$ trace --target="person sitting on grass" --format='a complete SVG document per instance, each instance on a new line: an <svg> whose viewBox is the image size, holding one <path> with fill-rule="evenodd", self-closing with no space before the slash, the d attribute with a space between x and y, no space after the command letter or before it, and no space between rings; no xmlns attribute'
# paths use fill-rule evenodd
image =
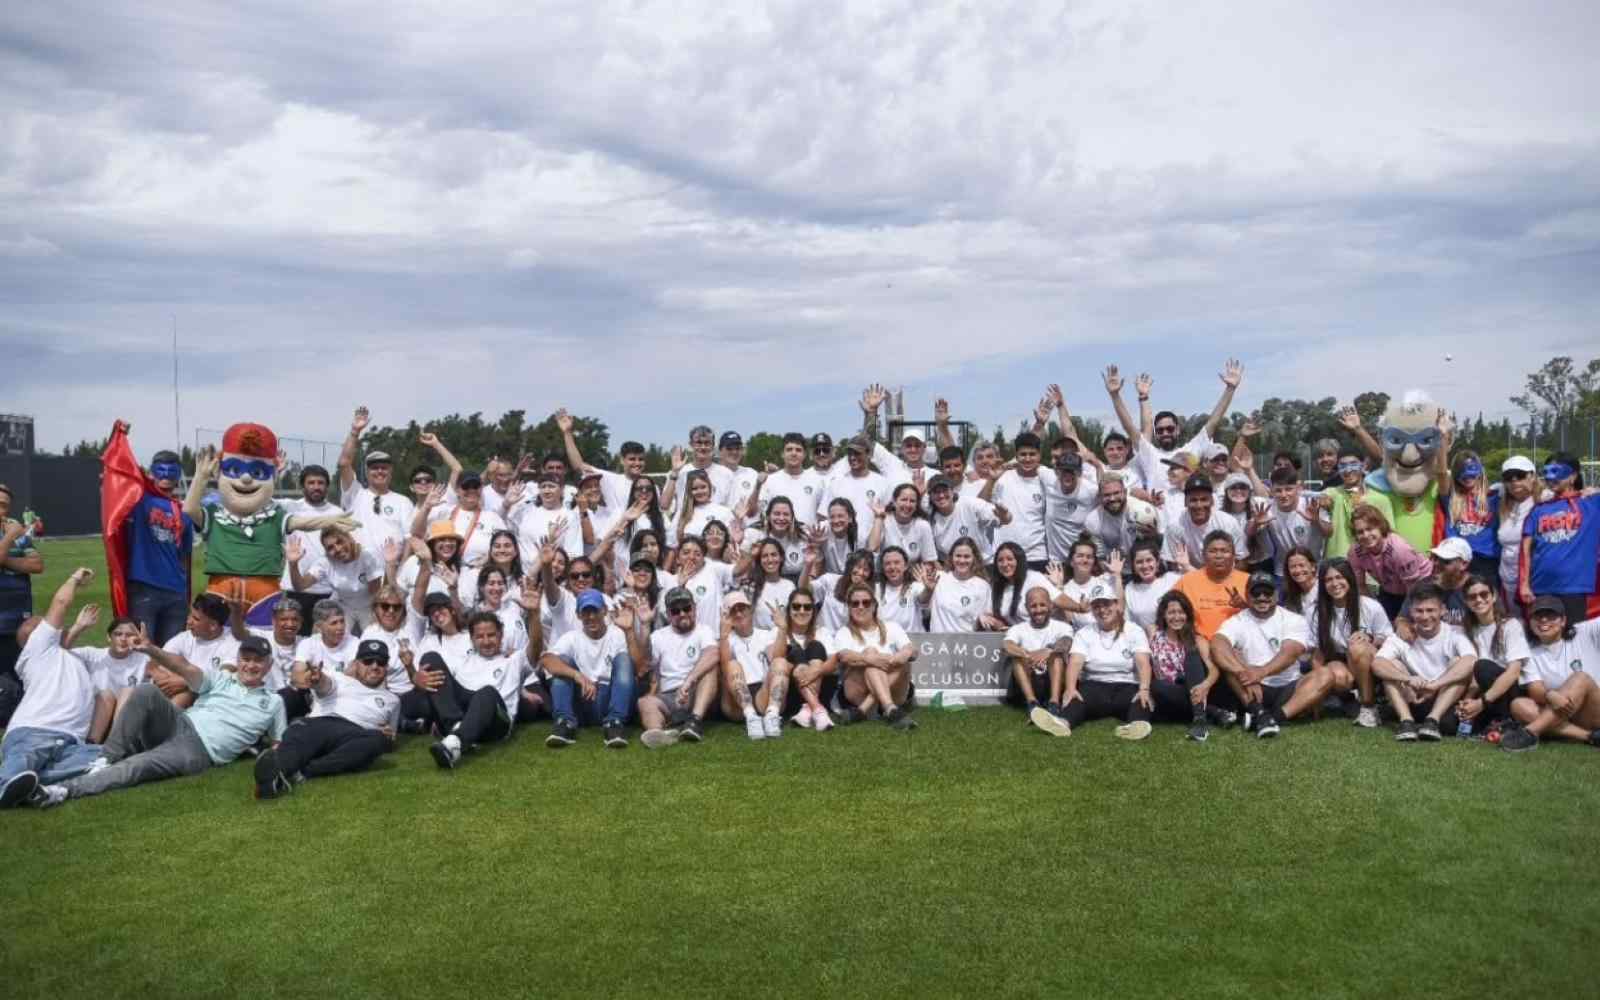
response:
<svg viewBox="0 0 1600 1000"><path fill-rule="evenodd" d="M882 707L881 718L893 730L903 732L913 731L918 725L908 712L915 696L908 665L918 656L916 648L902 627L878 618L876 594L871 584L851 584L846 594L849 617L845 626L835 633L836 659L844 673L838 694L843 722L852 723L866 719L875 708Z"/></svg>
<svg viewBox="0 0 1600 1000"><path fill-rule="evenodd" d="M1057 736L1070 735L1070 729L1060 718L1066 656L1071 645L1074 630L1066 622L1052 617L1051 595L1043 586L1029 588L1024 598L1026 620L1010 627L1004 635L1002 650L1010 665L1010 679L1006 699L1008 703L1024 705L1028 722L1044 732Z"/></svg>
<svg viewBox="0 0 1600 1000"><path fill-rule="evenodd" d="M275 743L283 738L287 723L283 701L263 684L272 663L269 643L255 635L238 642L235 670L224 664L201 667L154 644L141 628L135 648L149 656L151 663L181 678L196 697L191 708L182 711L155 685L139 685L115 720L101 759L94 762L87 773L62 783L42 785L34 804L48 808L66 801L152 781L194 774L229 763L267 734Z"/></svg>
<svg viewBox="0 0 1600 1000"><path fill-rule="evenodd" d="M234 662L240 641L225 633L225 627L232 613L222 595L207 592L196 595L192 602L185 629L161 646L165 652L201 669L220 669L224 664ZM181 711L194 703L195 695L182 676L153 660L147 668L148 677Z"/></svg>
<svg viewBox="0 0 1600 1000"><path fill-rule="evenodd" d="M431 653L422 658L423 667L436 676L426 677L420 670L414 680L415 686L429 691L434 720L443 737L429 748L438 767L451 770L458 765L464 753L480 743L509 738L513 730L525 678L535 669L537 651L531 646L505 652L502 620L492 612L477 612L469 618L467 630L473 648L458 660L444 667L442 679L437 676L445 661L430 662ZM526 617L536 616L538 604L530 581L520 598Z"/></svg>
<svg viewBox="0 0 1600 1000"><path fill-rule="evenodd" d="M1522 726L1503 733L1500 748L1514 753L1534 749L1545 735L1600 746L1600 647L1600 618L1574 623L1568 617L1572 603L1564 595L1549 594L1538 597L1532 604L1530 613L1531 639L1529 656L1523 672L1526 683L1525 693L1511 701L1511 713Z"/></svg>
<svg viewBox="0 0 1600 1000"><path fill-rule="evenodd" d="M1407 600L1413 635L1408 642L1395 633L1384 642L1373 661L1372 671L1382 682L1399 720L1394 739L1407 742L1418 740L1438 741L1442 735L1455 735L1459 720L1452 707L1466 692L1477 658L1475 646L1461 631L1443 621L1447 599L1439 585L1427 581L1412 588ZM1426 716L1419 726L1413 719L1418 711Z"/></svg>
<svg viewBox="0 0 1600 1000"><path fill-rule="evenodd" d="M1333 692L1344 694L1356 688L1360 704L1353 724L1366 729L1379 726L1372 662L1379 648L1394 633L1388 617L1378 600L1361 594L1356 575L1348 560L1335 557L1323 566L1314 606L1307 618L1313 641L1312 666L1328 668Z"/></svg>
<svg viewBox="0 0 1600 1000"><path fill-rule="evenodd" d="M1325 665L1301 674L1300 661L1313 644L1306 619L1278 605L1276 579L1270 572L1251 573L1247 583L1247 609L1226 621L1210 642L1211 659L1223 672L1229 685L1244 706L1259 739L1277 736L1283 723L1319 705L1332 687L1332 674Z"/></svg>
<svg viewBox="0 0 1600 1000"><path fill-rule="evenodd" d="M1481 736L1490 725L1503 725L1510 719L1510 705L1514 698L1526 696L1526 681L1522 675L1531 651L1522 621L1509 615L1493 578L1473 577L1463 589L1469 617L1463 630L1476 649L1478 660L1473 667L1473 686L1455 707L1460 719L1471 722Z"/></svg>
<svg viewBox="0 0 1600 1000"><path fill-rule="evenodd" d="M1230 689L1224 687L1219 691L1220 670L1211 662L1209 645L1200 642L1194 630L1194 611L1186 596L1180 592L1170 591L1157 602L1154 628L1149 640L1152 671L1151 693L1155 706L1154 715L1159 721L1189 722L1187 739L1204 743L1209 737L1209 721L1227 727L1238 717L1232 710L1207 703L1213 700L1233 702Z"/></svg>
<svg viewBox="0 0 1600 1000"><path fill-rule="evenodd" d="M90 670L80 658L62 646L64 618L78 591L94 577L91 569L79 568L58 588L44 616L25 618L16 634L23 650L15 668L24 685L24 694L0 742L0 808L8 808L33 801L42 782L49 787L86 772L101 755L103 749L86 741L96 709L96 690Z"/></svg>
<svg viewBox="0 0 1600 1000"><path fill-rule="evenodd" d="M294 664L300 657L303 639L300 635L303 612L300 603L283 593L272 607L272 627L247 626L244 617L244 601L230 601L230 631L237 641L253 634L266 640L272 651L272 662L265 683L269 690L275 690L283 700L290 719L296 718L296 711L302 704L299 692L292 688L288 680Z"/></svg>
<svg viewBox="0 0 1600 1000"><path fill-rule="evenodd" d="M1091 626L1075 630L1067 662L1062 716L1070 731L1095 718L1117 718L1123 723L1116 728L1118 738L1141 741L1150 735L1154 705L1150 692L1152 673L1148 640L1143 629L1128 624L1114 592L1106 583L1097 583L1086 595L1093 621Z"/></svg>
<svg viewBox="0 0 1600 1000"><path fill-rule="evenodd" d="M384 753L393 750L399 719L400 697L385 688L389 655L388 646L380 640L362 640L353 663L341 674L299 661L293 666L290 684L313 694L313 704L307 717L287 729L280 743L258 755L254 768L255 799L274 799L307 779L365 770Z"/></svg>
<svg viewBox="0 0 1600 1000"><path fill-rule="evenodd" d="M639 699L638 708L644 731L640 740L648 749L660 748L680 741L701 742L704 736L704 719L718 695L719 638L697 619L695 596L684 587L673 587L661 598L668 624L648 634L648 645L640 645L639 660L650 664L651 676L647 693ZM643 603L636 601L635 617L642 611Z"/></svg>
<svg viewBox="0 0 1600 1000"><path fill-rule="evenodd" d="M818 732L828 731L834 725L826 706L834 701L838 683L838 668L830 649L832 635L818 627L818 605L813 594L798 589L790 594L786 606L773 612L775 626L783 643L782 659L790 673L791 684L784 708L796 726L813 728Z"/></svg>
<svg viewBox="0 0 1600 1000"><path fill-rule="evenodd" d="M754 628L752 603L742 590L735 590L723 597L723 622L719 646L720 667L723 678L721 705L724 715L731 721L743 721L750 740L782 737L782 710L789 682L788 666L781 656L787 644L778 646L776 630Z"/></svg>
<svg viewBox="0 0 1600 1000"><path fill-rule="evenodd" d="M591 587L576 596L576 613L581 627L565 633L544 654L540 662L551 678L552 713L556 721L545 745L559 749L576 743L579 725L601 725L605 746L618 750L629 745L623 729L634 706L636 685L634 663L630 654L629 637L633 632L632 607L617 611L618 624L608 620L606 596Z"/></svg>

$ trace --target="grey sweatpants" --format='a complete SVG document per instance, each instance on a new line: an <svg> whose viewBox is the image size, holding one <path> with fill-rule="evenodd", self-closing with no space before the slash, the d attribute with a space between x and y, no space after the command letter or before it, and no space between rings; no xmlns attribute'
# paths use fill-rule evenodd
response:
<svg viewBox="0 0 1600 1000"><path fill-rule="evenodd" d="M189 720L154 684L140 684L115 719L103 751L110 765L98 771L69 780L64 785L70 798L88 796L145 782L199 773L212 766L211 758Z"/></svg>

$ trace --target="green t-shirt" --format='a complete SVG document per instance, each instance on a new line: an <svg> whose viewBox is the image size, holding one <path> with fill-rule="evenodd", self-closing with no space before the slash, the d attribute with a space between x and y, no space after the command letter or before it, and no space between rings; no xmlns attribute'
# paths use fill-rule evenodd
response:
<svg viewBox="0 0 1600 1000"><path fill-rule="evenodd" d="M1387 496L1391 506L1394 530L1418 552L1425 554L1432 550L1438 494L1436 482L1431 481L1423 495L1413 504L1408 504L1405 499L1392 493Z"/></svg>
<svg viewBox="0 0 1600 1000"><path fill-rule="evenodd" d="M221 508L207 508L201 527L206 546L205 570L209 576L224 575L280 577L284 568L284 547L285 523L290 515L286 509L274 503L262 511L241 520Z"/></svg>
<svg viewBox="0 0 1600 1000"><path fill-rule="evenodd" d="M1353 534L1350 524L1350 516L1357 503L1344 487L1334 487L1325 491L1331 502L1332 533L1328 537L1324 550L1324 559L1345 558L1353 544ZM1369 504L1381 512L1390 526L1394 526L1394 515L1391 503L1387 495L1367 489L1359 502Z"/></svg>

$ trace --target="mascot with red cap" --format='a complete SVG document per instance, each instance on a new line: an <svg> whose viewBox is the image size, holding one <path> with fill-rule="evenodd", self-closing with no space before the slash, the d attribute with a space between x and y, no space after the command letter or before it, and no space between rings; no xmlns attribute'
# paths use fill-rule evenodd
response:
<svg viewBox="0 0 1600 1000"><path fill-rule="evenodd" d="M333 525L354 531L357 522L345 515L294 515L274 501L274 489L281 462L275 433L259 423L238 423L226 429L220 455L208 446L197 455L196 471L183 507L205 540L205 570L208 577L207 590L231 599L242 599L254 621L275 602L285 563L284 542L289 533L299 530L317 531ZM201 503L208 483L215 476L221 507L207 508Z"/></svg>

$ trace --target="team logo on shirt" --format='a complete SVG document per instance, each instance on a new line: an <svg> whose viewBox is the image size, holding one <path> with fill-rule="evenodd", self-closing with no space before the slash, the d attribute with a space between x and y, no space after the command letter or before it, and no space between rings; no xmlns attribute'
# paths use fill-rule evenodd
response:
<svg viewBox="0 0 1600 1000"><path fill-rule="evenodd" d="M1132 660L1134 655L1133 651L1129 647L1124 647L1121 652L1122 657L1127 660Z"/></svg>
<svg viewBox="0 0 1600 1000"><path fill-rule="evenodd" d="M692 661L698 658L699 651L699 647L692 643L685 647L685 656L687 659Z"/></svg>
<svg viewBox="0 0 1600 1000"><path fill-rule="evenodd" d="M392 505L386 504L383 507L383 511L385 515L393 515L395 511Z"/></svg>
<svg viewBox="0 0 1600 1000"><path fill-rule="evenodd" d="M496 681L499 681L502 677L504 673L504 666L496 668L493 675Z"/></svg>
<svg viewBox="0 0 1600 1000"><path fill-rule="evenodd" d="M968 528L963 525L958 528L958 534L963 537L967 536L968 532Z"/></svg>
<svg viewBox="0 0 1600 1000"><path fill-rule="evenodd" d="M1276 651L1281 646L1281 640L1276 637L1268 637L1267 642L1270 648Z"/></svg>
<svg viewBox="0 0 1600 1000"><path fill-rule="evenodd" d="M908 547L911 553L915 553L919 551L919 543L914 541L908 543Z"/></svg>
<svg viewBox="0 0 1600 1000"><path fill-rule="evenodd" d="M799 555L800 555L798 551L791 550L786 553L786 562L791 563L799 563Z"/></svg>
<svg viewBox="0 0 1600 1000"><path fill-rule="evenodd" d="M706 589L704 585L698 585L696 588L696 593L700 596L704 596L706 592Z"/></svg>
<svg viewBox="0 0 1600 1000"><path fill-rule="evenodd" d="M1569 667L1572 673L1579 673L1582 669L1582 664L1580 660L1575 659L1570 662Z"/></svg>
<svg viewBox="0 0 1600 1000"><path fill-rule="evenodd" d="M1293 530L1293 534L1298 538L1304 538L1306 534L1306 527L1303 525L1296 525Z"/></svg>
<svg viewBox="0 0 1600 1000"><path fill-rule="evenodd" d="M970 596L963 596L961 599L961 605L965 606L970 604L971 600Z"/></svg>
<svg viewBox="0 0 1600 1000"><path fill-rule="evenodd" d="M870 500L876 498L876 491L869 489L865 491L866 497Z"/></svg>
<svg viewBox="0 0 1600 1000"><path fill-rule="evenodd" d="M1075 512L1078 502L1070 499L1063 503L1068 514Z"/></svg>
<svg viewBox="0 0 1600 1000"><path fill-rule="evenodd" d="M1042 502L1042 496L1039 492L1032 493L1032 500L1036 503Z"/></svg>
<svg viewBox="0 0 1600 1000"><path fill-rule="evenodd" d="M807 485L803 487L803 492L807 495L811 495L813 492L813 486Z"/></svg>

